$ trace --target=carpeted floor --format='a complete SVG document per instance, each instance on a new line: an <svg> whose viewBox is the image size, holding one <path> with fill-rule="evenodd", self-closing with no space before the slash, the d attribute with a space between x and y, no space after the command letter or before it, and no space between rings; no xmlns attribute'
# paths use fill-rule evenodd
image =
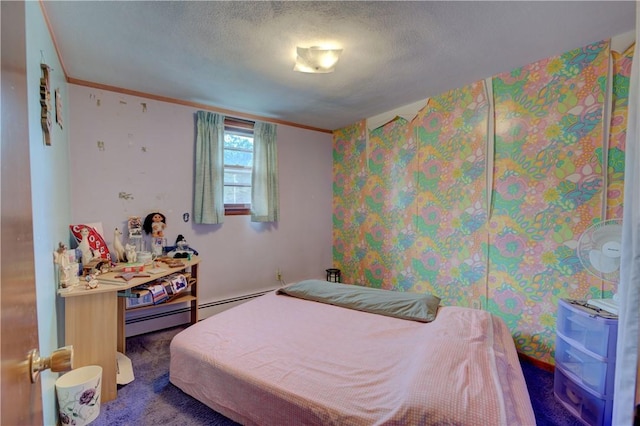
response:
<svg viewBox="0 0 640 426"><path fill-rule="evenodd" d="M538 426L584 426L581 422L566 410L555 398L553 391L554 378L552 373L541 369L528 362L523 361L521 364L531 399L533 408Z"/></svg>
<svg viewBox="0 0 640 426"><path fill-rule="evenodd" d="M127 355L132 361L135 377L134 381L124 386L119 386L117 399L101 405L100 416L91 424L97 426L119 426L130 425L134 426L155 425L171 426L176 425L209 425L228 426L237 424L214 411L181 391L169 382L169 344L174 335L184 328L176 327L127 339ZM553 392L553 374L538 368L524 361L522 365L530 394L538 426L576 426L582 424L570 415L555 399Z"/></svg>

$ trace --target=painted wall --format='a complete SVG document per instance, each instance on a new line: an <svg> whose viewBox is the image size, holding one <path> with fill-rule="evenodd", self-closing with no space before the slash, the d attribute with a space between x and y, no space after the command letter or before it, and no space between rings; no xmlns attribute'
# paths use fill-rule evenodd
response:
<svg viewBox="0 0 640 426"><path fill-rule="evenodd" d="M431 292L442 298L443 304L483 308L502 317L512 331L520 352L553 364L557 298L609 297L616 287L587 274L574 253L580 234L594 222L621 215L624 154L624 125L632 49L615 57L610 140L604 143L607 81L610 52L608 42L599 42L495 76L488 82L482 81L433 97L410 123L400 117L367 135L364 121L334 132L334 259L346 282L401 291ZM605 149L608 154L607 167L603 167Z"/></svg>
<svg viewBox="0 0 640 426"><path fill-rule="evenodd" d="M143 215L153 210L165 211L169 220L168 236L182 233L203 256L201 304L274 287L275 269L279 268L288 282L311 277L323 277L324 269L332 264L331 248L331 187L322 183L331 181L331 143L329 135L283 126L278 129L282 221L274 226L252 225L246 217L231 217L221 226L205 226L181 222L182 213L191 211L192 166L194 130L193 109L140 98L66 84L38 2L26 2L26 14L30 139L38 315L41 353L48 354L62 343L55 294L56 284L52 253L59 242L69 240L69 223L102 221L107 242L112 243L111 228L124 225L127 215ZM367 255L362 249L347 262L344 249L351 244L349 237L364 238L363 228L346 226L340 216L361 224L369 215L368 207L359 205L354 211L341 206L345 194L361 189L367 178L364 127L356 125L340 132L333 153L338 165L345 167L346 174L335 173L333 183L337 196L333 198L334 207L335 265L354 277L351 261ZM39 82L41 61L52 66L51 83L53 89L60 88L63 100L64 129L54 124L51 146L44 146L40 126ZM44 372L41 376L43 394L44 424L54 424L56 419L54 385L57 374ZM624 151L625 93L622 89L617 97L612 128L618 148ZM620 89L625 83L624 71L630 68L629 56L621 55L618 59ZM417 148L418 140L408 138L398 151L401 158ZM416 232L410 221L395 234L396 241ZM621 182L615 178L608 191L621 191ZM396 201L408 193L392 189ZM610 163L609 171L614 175L622 172ZM382 192L378 191L369 195L374 202ZM367 272L380 277L382 268ZM98 141L104 142L104 150L98 149ZM395 129L391 139L401 137ZM417 280L412 289L420 290ZM406 157L399 164L408 165ZM375 237L370 244L377 247ZM616 208L610 200L609 209Z"/></svg>
<svg viewBox="0 0 640 426"><path fill-rule="evenodd" d="M58 317L56 289L56 272L53 262L53 253L59 242L67 243L69 234L68 225L71 217L68 128L66 124L67 111L67 85L38 2L26 2L26 26L29 136L32 195L35 270L39 332L39 351L44 356L49 356L53 350L64 344L64 340L59 339L59 324L64 320ZM45 146L40 120L41 111L40 94L41 63L45 63L51 67L50 82L52 93L51 108L55 107L54 89L60 89L63 101L63 128L56 124L54 109L50 146ZM55 384L58 374L47 371L40 375L42 388L44 424L55 424L57 416L55 405Z"/></svg>
<svg viewBox="0 0 640 426"><path fill-rule="evenodd" d="M167 221L166 235L172 244L180 233L201 256L199 298L200 305L277 287L276 270L280 269L286 282L322 277L326 268L331 267L332 135L281 125L277 129L281 220L274 224L250 223L250 216L227 216L223 225L200 225L182 222L183 213L192 213L193 196L195 128L195 108L73 85L69 85L71 161L72 223L102 222L107 245L112 249L114 227L126 229L127 217L134 215L143 217L156 210L165 214ZM200 310L201 317L209 315L206 310Z"/></svg>

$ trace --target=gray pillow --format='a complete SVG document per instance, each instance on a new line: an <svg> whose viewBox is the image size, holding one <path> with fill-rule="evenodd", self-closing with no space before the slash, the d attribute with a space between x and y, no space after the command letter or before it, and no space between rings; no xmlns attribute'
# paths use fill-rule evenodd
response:
<svg viewBox="0 0 640 426"><path fill-rule="evenodd" d="M429 322L435 319L440 301L438 297L428 294L411 293L385 290L349 284L335 283L319 280L306 280L295 284L277 289L276 293L357 310L372 313L398 318L423 322Z"/></svg>

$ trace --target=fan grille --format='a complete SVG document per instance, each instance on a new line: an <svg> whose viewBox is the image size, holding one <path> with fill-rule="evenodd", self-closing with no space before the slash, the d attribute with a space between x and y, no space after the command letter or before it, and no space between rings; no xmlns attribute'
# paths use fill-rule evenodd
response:
<svg viewBox="0 0 640 426"><path fill-rule="evenodd" d="M620 274L620 248L622 237L622 220L618 219L611 219L595 224L586 229L579 238L578 244L576 252L579 259L586 271L600 279L615 283L619 282Z"/></svg>

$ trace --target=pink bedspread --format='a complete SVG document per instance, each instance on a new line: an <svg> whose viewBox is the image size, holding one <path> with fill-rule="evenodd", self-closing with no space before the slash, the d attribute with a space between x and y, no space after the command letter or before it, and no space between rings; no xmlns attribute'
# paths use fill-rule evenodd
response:
<svg viewBox="0 0 640 426"><path fill-rule="evenodd" d="M175 336L171 344L170 381L183 391L233 420L246 425L393 425L536 425L525 382L511 335L502 320L483 311L453 307L441 307L434 322L426 323L397 319L269 293L259 298L218 314L192 326Z"/></svg>

